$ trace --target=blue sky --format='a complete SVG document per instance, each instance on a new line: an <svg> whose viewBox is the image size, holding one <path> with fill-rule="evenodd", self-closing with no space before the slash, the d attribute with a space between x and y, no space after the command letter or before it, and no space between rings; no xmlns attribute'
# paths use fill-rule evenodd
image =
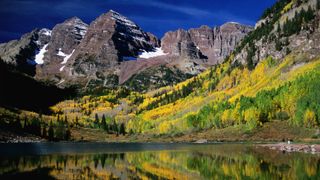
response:
<svg viewBox="0 0 320 180"><path fill-rule="evenodd" d="M175 30L179 28L187 29L203 25L216 26L231 21L239 22L244 24L253 25L259 18L264 10L272 5L277 0L67 0L0 0L0 42L5 42L12 39L17 39L23 34L32 30L32 29L45 27L51 29L55 24L63 22L66 19L75 16L81 18L84 22L89 23L101 14L112 9L126 16L138 24L144 30L152 33L161 38L166 31Z"/></svg>

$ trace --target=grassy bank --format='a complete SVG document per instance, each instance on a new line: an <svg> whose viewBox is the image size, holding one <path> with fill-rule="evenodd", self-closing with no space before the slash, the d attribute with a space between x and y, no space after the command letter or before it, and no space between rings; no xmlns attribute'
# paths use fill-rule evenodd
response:
<svg viewBox="0 0 320 180"><path fill-rule="evenodd" d="M72 139L76 141L91 141L114 142L194 142L200 139L205 139L211 142L280 142L290 139L296 142L314 142L312 143L320 142L320 137L317 133L317 129L312 129L300 127L293 126L289 125L287 121L273 121L266 123L261 127L260 127L248 132L244 126L237 126L229 127L222 129L209 129L204 131L198 132L191 132L187 134L169 135L157 136L152 134L122 135L108 134L102 130L91 129L81 128L72 128Z"/></svg>

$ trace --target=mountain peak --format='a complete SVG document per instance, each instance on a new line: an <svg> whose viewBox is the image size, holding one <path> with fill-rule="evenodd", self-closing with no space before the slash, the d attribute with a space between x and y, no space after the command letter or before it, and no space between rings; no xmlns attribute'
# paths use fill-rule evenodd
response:
<svg viewBox="0 0 320 180"><path fill-rule="evenodd" d="M222 25L220 26L223 27L239 27L246 26L246 25L238 23L239 22L227 22Z"/></svg>
<svg viewBox="0 0 320 180"><path fill-rule="evenodd" d="M113 14L121 14L111 9L107 12Z"/></svg>
<svg viewBox="0 0 320 180"><path fill-rule="evenodd" d="M80 25L87 26L87 24L85 23L79 18L75 16L73 17L72 17L64 21L63 24L72 25Z"/></svg>
<svg viewBox="0 0 320 180"><path fill-rule="evenodd" d="M137 24L132 21L125 16L113 10L108 10L110 11L106 14L108 15L114 20L119 23L122 24L127 25L125 26L137 27Z"/></svg>
<svg viewBox="0 0 320 180"><path fill-rule="evenodd" d="M247 33L251 31L252 29L253 31L253 27L251 26L245 25L235 22L228 22L220 26L220 30L223 31L230 32L234 32L238 30L245 31Z"/></svg>
<svg viewBox="0 0 320 180"><path fill-rule="evenodd" d="M66 20L67 21L82 21L79 17L75 16L72 17Z"/></svg>

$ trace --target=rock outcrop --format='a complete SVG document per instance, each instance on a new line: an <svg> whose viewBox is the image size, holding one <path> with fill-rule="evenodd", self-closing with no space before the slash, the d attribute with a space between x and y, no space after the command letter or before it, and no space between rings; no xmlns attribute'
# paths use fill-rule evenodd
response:
<svg viewBox="0 0 320 180"><path fill-rule="evenodd" d="M300 1L288 2L288 4L278 1L267 15L256 23L255 29L255 33L247 37L247 41L243 42L238 52L236 52L234 62L239 63L253 67L263 60L270 56L274 59L281 60L290 53L301 56L306 60L314 58L319 54L320 50L319 41L320 43L320 26L319 22L320 18L319 10L317 7L317 0L310 0L306 1ZM301 22L297 19L304 18ZM305 18L309 18L306 22ZM291 23L290 27L287 23ZM275 15L277 19L273 18ZM303 15L300 13L303 11ZM307 16L309 17L302 17Z"/></svg>
<svg viewBox="0 0 320 180"><path fill-rule="evenodd" d="M227 23L219 27L211 28L207 26L202 26L198 28L191 29L187 31L180 29L174 32L170 32L166 33L162 40L162 47L166 53L184 57L188 57L192 59L207 59L207 64L212 65L222 62L226 56L230 54L234 50L237 45L243 38L246 35L253 29L252 27L243 25L236 23Z"/></svg>

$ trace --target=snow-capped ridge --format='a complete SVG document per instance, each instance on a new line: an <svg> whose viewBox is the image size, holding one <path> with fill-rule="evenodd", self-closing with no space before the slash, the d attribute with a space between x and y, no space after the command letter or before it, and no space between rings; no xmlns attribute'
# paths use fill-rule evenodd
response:
<svg viewBox="0 0 320 180"><path fill-rule="evenodd" d="M65 67L65 65L64 65L58 70L61 72L62 72Z"/></svg>

